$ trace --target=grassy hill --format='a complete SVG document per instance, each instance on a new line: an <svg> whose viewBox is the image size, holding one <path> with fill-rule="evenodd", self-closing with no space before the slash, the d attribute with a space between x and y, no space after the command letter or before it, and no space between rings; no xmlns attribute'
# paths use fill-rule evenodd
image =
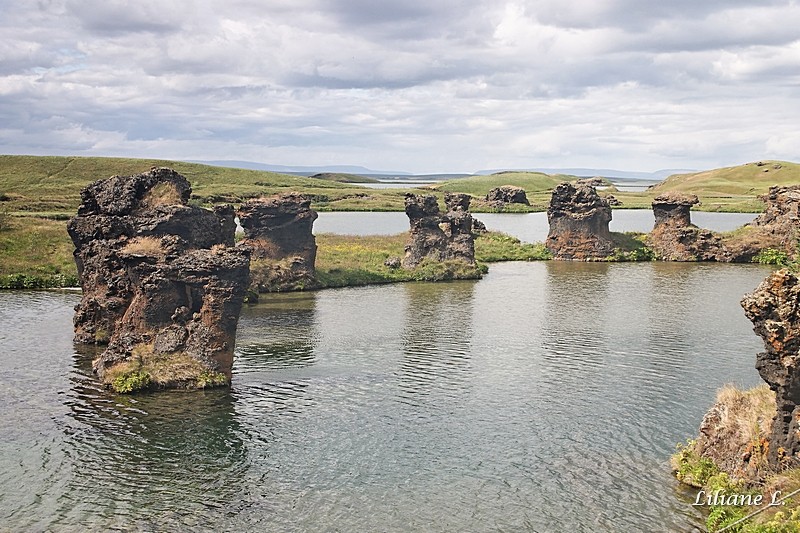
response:
<svg viewBox="0 0 800 533"><path fill-rule="evenodd" d="M728 167L687 174L672 175L652 189L658 191L672 190L693 193L717 193L721 195L754 195L766 193L771 185L787 185L800 184L800 164L781 161L762 161L732 167Z"/></svg>
<svg viewBox="0 0 800 533"><path fill-rule="evenodd" d="M800 184L800 164L781 161L769 161L765 160L732 167L728 167L687 174L680 174L671 176L648 191L648 195L652 196L669 191L679 191L699 195L704 209L715 210L762 211L763 203L755 198L767 192L770 186L777 185L783 186Z"/></svg>
<svg viewBox="0 0 800 533"><path fill-rule="evenodd" d="M537 210L546 209L549 202L552 189L563 181L572 181L578 178L574 176L558 175L552 175L536 172L527 172L505 171L493 174L473 176L446 181L440 184L429 186L434 190L446 192L458 192L465 193L478 197L483 197L493 188L505 185L511 185L524 188L533 209Z"/></svg>
<svg viewBox="0 0 800 533"><path fill-rule="evenodd" d="M13 212L73 214L79 204L81 188L93 181L115 175L131 175L147 171L152 166L168 166L184 175L193 186L193 199L204 203L223 202L239 202L246 198L291 191L303 192L312 195L316 209L324 210L402 210L404 190L380 191L326 179L308 178L265 171L220 167L186 162L152 159L30 156L0 155L0 209Z"/></svg>

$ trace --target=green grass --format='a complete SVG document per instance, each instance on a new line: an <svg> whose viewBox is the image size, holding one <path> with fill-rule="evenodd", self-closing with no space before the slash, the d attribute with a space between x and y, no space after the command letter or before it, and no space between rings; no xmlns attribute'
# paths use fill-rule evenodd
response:
<svg viewBox="0 0 800 533"><path fill-rule="evenodd" d="M534 244L522 243L517 239L498 232L488 232L477 237L475 243L477 265L472 267L458 261L425 261L415 269L392 268L385 265L386 259L403 257L408 233L385 236L357 236L322 234L317 236L318 251L316 264L317 278L322 288L410 281L434 281L454 279L478 279L487 269L482 263L501 261L525 261L550 259L550 254L541 243Z"/></svg>
<svg viewBox="0 0 800 533"><path fill-rule="evenodd" d="M431 189L444 192L458 192L470 194L478 199L483 198L493 188L505 185L511 185L524 188L531 206L519 205L505 208L510 212L526 212L546 210L549 203L552 190L561 182L575 180L576 176L552 175L536 172L500 172L500 173L449 180L439 184L432 185ZM479 201L473 203L473 211L478 212L496 210L480 205Z"/></svg>
<svg viewBox="0 0 800 533"><path fill-rule="evenodd" d="M460 261L424 261L415 269L392 268L383 264L388 258L403 258L405 244L408 237L407 233L388 236L361 236L322 234L317 236L318 250L316 264L316 270L319 287L324 288L412 281L439 281L457 279L479 279L487 269L480 265L472 266Z"/></svg>
<svg viewBox="0 0 800 533"><path fill-rule="evenodd" d="M345 208L350 197L367 197L400 196L399 209L402 209L402 192L393 191L389 195L382 190L370 189L351 184L345 184L330 180L301 177L264 171L228 168L169 160L117 158L26 156L1 155L0 160L0 198L5 198L2 204L7 211L18 211L73 214L79 205L81 188L96 180L116 175L132 175L147 171L151 166L167 166L184 175L193 186L193 198L205 203L224 202L239 202L248 198L284 192L296 191L319 197L327 207L336 208L337 202L344 201ZM394 198L389 204L398 209L398 203Z"/></svg>
<svg viewBox="0 0 800 533"><path fill-rule="evenodd" d="M523 243L518 239L500 232L486 232L478 237L475 242L475 248L476 260L483 262L548 260L552 258L552 254L547 250L543 243Z"/></svg>
<svg viewBox="0 0 800 533"><path fill-rule="evenodd" d="M0 208L18 215L24 213L36 216L66 217L74 214L80 200L80 189L90 182L114 175L131 175L146 171L152 166L168 166L186 176L193 188L193 201L202 204L225 202L237 203L249 198L284 192L301 192L312 196L312 207L320 211L403 211L405 192L434 194L441 200L445 192L462 192L474 196L473 212L498 211L496 207L482 204L481 200L491 188L503 185L516 185L526 190L531 206L515 205L504 207L503 212L526 212L547 210L552 189L561 181L575 181L575 176L551 175L535 172L503 172L485 176L474 176L442 182L429 187L401 189L375 189L359 186L356 182L366 182L372 179L361 176L337 173L324 174L322 178L303 177L264 171L229 168L177 161L154 159L0 155ZM787 185L800 183L800 165L788 162L766 161L764 166L750 164L670 177L653 189L643 192L625 192L610 190L622 203L621 208L637 208L650 209L652 200L657 194L671 190L697 194L703 203L695 209L707 211L761 212L764 204L756 197L766 192L770 185Z"/></svg>
<svg viewBox="0 0 800 533"><path fill-rule="evenodd" d="M776 185L783 186L800 184L800 165L792 162L765 160L760 167L754 163L715 169L695 173L672 175L645 193L614 193L626 206L633 207L642 201L649 200L663 192L674 191L696 194L702 203L694 209L705 211L736 212L763 212L764 204L756 197L768 192L770 186Z"/></svg>
<svg viewBox="0 0 800 533"><path fill-rule="evenodd" d="M73 246L67 234L65 222L43 219L10 217L6 226L0 230L0 288L39 288L59 286L75 286L77 281L77 271L72 254Z"/></svg>
<svg viewBox="0 0 800 533"><path fill-rule="evenodd" d="M611 232L611 237L615 247L614 253L609 259L609 261L625 262L632 261L652 261L656 260L656 255L654 251L645 244L647 234L639 232L626 232L622 233L616 232Z"/></svg>

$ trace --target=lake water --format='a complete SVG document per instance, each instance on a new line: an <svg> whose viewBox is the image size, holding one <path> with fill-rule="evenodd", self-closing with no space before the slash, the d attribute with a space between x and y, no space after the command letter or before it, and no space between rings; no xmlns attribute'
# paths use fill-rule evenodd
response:
<svg viewBox="0 0 800 533"><path fill-rule="evenodd" d="M361 235L389 235L409 230L408 218L404 212L322 212L314 225L314 234L331 233ZM545 212L516 214L500 213L475 213L474 217L484 222L488 229L507 233L527 242L541 242L546 239L549 228ZM730 231L752 220L758 215L751 213L734 213L692 212L692 222L698 226L716 231ZM629 231L648 232L653 229L654 221L652 210L615 210L611 213L613 217L609 226L612 231L622 232Z"/></svg>
<svg viewBox="0 0 800 533"><path fill-rule="evenodd" d="M262 304L245 308L240 322L232 389L119 396L100 389L90 373L91 354L74 351L70 318L79 295L53 292L0 292L0 528L15 531L434 531L688 531L702 520L689 495L669 474L668 459L676 443L694 435L718 388L729 382L748 387L760 383L753 362L761 346L737 302L770 272L759 265L640 263L598 264L540 262L495 264L483 281L430 284L416 283L264 296Z"/></svg>

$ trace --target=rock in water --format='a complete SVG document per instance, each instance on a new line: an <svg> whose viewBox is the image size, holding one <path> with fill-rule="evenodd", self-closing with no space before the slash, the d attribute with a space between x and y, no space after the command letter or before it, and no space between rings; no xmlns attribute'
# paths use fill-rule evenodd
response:
<svg viewBox="0 0 800 533"><path fill-rule="evenodd" d="M251 247L254 261L252 274L254 290L262 292L294 290L313 286L315 282L315 263L317 247L312 225L319 215L310 207L311 199L304 195L292 193L250 200L242 205L238 212L240 222L246 235L239 245Z"/></svg>
<svg viewBox="0 0 800 533"><path fill-rule="evenodd" d="M655 220L654 230L648 235L648 244L660 259L668 261L727 261L726 253L721 243L720 237L710 230L702 229L692 224L690 210L693 205L700 203L697 195L669 192L656 197L652 203Z"/></svg>
<svg viewBox="0 0 800 533"><path fill-rule="evenodd" d="M469 212L470 196L462 193L446 193L445 202L448 209L447 213L441 213L435 196L431 195L424 196L408 193L405 197L405 210L410 222L410 234L402 264L404 268L414 268L427 257L437 261L454 260L461 260L471 265L475 264L473 225L473 218Z"/></svg>
<svg viewBox="0 0 800 533"><path fill-rule="evenodd" d="M153 168L150 172L128 177L116 176L90 184L81 191L82 202L77 215L68 222L68 231L76 248L74 254L84 293L74 317L76 343L109 344L92 366L102 379L123 391L149 386L166 387L198 387L226 384L230 378L237 324L249 277L249 249L232 247L235 229L232 207L221 206L212 211L187 205L191 190L188 180L169 168Z"/></svg>
<svg viewBox="0 0 800 533"><path fill-rule="evenodd" d="M614 245L609 232L609 223L612 217L611 209L607 201L598 195L594 186L582 184L575 186L566 182L558 185L553 192L547 214L550 227L546 242L546 246L555 259L568 260L593 260L606 258L613 253Z"/></svg>
<svg viewBox="0 0 800 533"><path fill-rule="evenodd" d="M499 207L511 203L530 205L526 193L524 189L520 187L509 185L505 185L491 189L487 194L485 200L489 203Z"/></svg>
<svg viewBox="0 0 800 533"><path fill-rule="evenodd" d="M766 351L757 355L756 367L762 378L776 394L777 412L772 426L768 457L771 466L777 468L800 465L800 284L797 277L785 268L772 274L762 282L754 292L745 296L741 302L746 315L754 323L754 330L763 340Z"/></svg>

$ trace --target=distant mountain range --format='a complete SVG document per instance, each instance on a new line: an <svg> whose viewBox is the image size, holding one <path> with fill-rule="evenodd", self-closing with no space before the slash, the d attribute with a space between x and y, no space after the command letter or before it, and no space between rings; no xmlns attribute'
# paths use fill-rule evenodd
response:
<svg viewBox="0 0 800 533"><path fill-rule="evenodd" d="M394 178L399 179L407 179L413 177L424 178L434 181L466 176L470 174L452 173L418 174L402 171L373 170L362 166L350 165L304 166L292 166L268 164L248 161L230 160L193 160L189 162L216 166L268 171L308 176L319 173L346 173L386 179ZM529 168L521 169L502 168L489 170L479 170L473 175L486 175L510 170L542 172L549 174L564 174L582 177L592 177L596 176L626 180L636 180L661 181L671 175L695 172L689 169L666 169L653 172L640 172L609 169L583 168Z"/></svg>

